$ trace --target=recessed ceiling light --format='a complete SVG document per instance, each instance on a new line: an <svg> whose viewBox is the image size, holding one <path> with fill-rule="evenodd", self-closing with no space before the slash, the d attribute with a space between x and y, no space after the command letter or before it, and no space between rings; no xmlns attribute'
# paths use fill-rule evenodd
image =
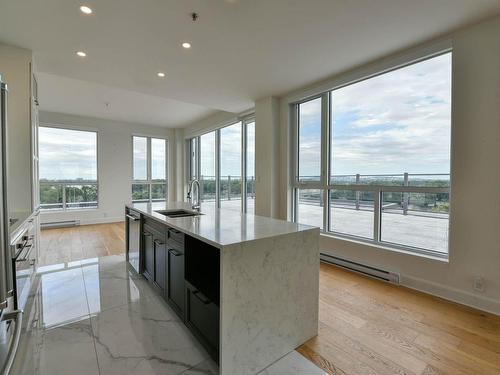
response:
<svg viewBox="0 0 500 375"><path fill-rule="evenodd" d="M86 53L82 51L77 51L76 54L80 57L86 57Z"/></svg>
<svg viewBox="0 0 500 375"><path fill-rule="evenodd" d="M159 72L157 73L158 77L164 78L165 77L165 73L161 72Z"/></svg>
<svg viewBox="0 0 500 375"><path fill-rule="evenodd" d="M80 9L82 13L87 14L91 14L93 12L91 8L87 6L80 6Z"/></svg>
<svg viewBox="0 0 500 375"><path fill-rule="evenodd" d="M183 42L182 45L183 48L187 49L191 48L191 43L187 42Z"/></svg>

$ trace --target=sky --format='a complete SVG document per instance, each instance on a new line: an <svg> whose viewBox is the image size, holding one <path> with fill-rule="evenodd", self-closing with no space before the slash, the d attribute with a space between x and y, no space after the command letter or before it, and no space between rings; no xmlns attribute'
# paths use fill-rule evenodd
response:
<svg viewBox="0 0 500 375"><path fill-rule="evenodd" d="M220 129L221 165L221 176L241 176L241 150L242 124L239 122L235 124L224 128ZM200 136L200 143L201 153L200 157L201 161L200 169L203 176L215 176L215 132L211 132ZM250 122L247 126L247 147L248 151L247 160L247 176L254 176L255 164L255 124Z"/></svg>
<svg viewBox="0 0 500 375"><path fill-rule="evenodd" d="M451 52L443 55L332 91L332 145L331 162L333 175L374 174L430 173L450 173L451 90ZM301 176L319 176L321 151L320 144L320 100L314 100L300 105L300 137L299 167Z"/></svg>
<svg viewBox="0 0 500 375"><path fill-rule="evenodd" d="M165 179L166 175L166 139L151 138L151 158L152 162L151 167L151 178L154 180L158 180ZM133 140L134 180L145 180L148 178L147 173L147 137L142 137L134 136Z"/></svg>
<svg viewBox="0 0 500 375"><path fill-rule="evenodd" d="M79 178L87 180L97 180L97 132L71 130L45 127L40 127L39 132L39 152L40 174L40 179L57 180L74 180Z"/></svg>

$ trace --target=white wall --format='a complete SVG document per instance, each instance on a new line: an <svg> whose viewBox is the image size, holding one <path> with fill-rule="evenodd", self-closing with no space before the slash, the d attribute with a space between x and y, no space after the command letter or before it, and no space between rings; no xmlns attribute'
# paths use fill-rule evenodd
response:
<svg viewBox="0 0 500 375"><path fill-rule="evenodd" d="M0 73L3 81L7 83L9 92L8 97L8 138L8 162L9 168L8 179L9 211L14 212L22 212L31 211L32 202L31 187L31 88L32 51L0 43Z"/></svg>
<svg viewBox="0 0 500 375"><path fill-rule="evenodd" d="M98 172L99 194L99 207L95 209L59 211L55 212L43 212L41 216L41 223L69 220L80 220L82 224L123 221L124 217L124 204L131 202L132 164L132 135L141 135L165 138L169 139L169 170L169 192L169 199L175 195L175 185L171 178L175 175L175 142L171 142L173 131L172 129L85 117L48 112L40 112L40 126L46 125L83 130L95 130L98 134Z"/></svg>
<svg viewBox="0 0 500 375"><path fill-rule="evenodd" d="M492 312L500 314L500 138L500 17L459 31L450 36L453 44L452 132L452 172L450 234L450 262L444 262L323 235L320 242L321 252L401 273L402 284ZM280 211L282 218L290 218L288 184L290 159L288 146L282 148L281 158ZM369 70L381 62L375 62L368 65L303 90L288 94L287 97L311 94L315 89L325 89L329 82L342 80L354 73ZM283 99L281 105L282 121L280 139L288 142L289 122L286 114L288 110L287 101ZM485 279L486 290L482 294L473 290L472 286L475 275Z"/></svg>

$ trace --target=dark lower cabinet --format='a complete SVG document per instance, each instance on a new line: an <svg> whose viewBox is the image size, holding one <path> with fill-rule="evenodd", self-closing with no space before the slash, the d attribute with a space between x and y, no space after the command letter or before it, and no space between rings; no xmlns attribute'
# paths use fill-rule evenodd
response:
<svg viewBox="0 0 500 375"><path fill-rule="evenodd" d="M185 269L186 289L186 324L197 337L207 350L214 361L218 363L219 359L219 323L220 289L220 250L206 243L186 235L185 244L185 249L186 265Z"/></svg>
<svg viewBox="0 0 500 375"><path fill-rule="evenodd" d="M144 277L159 290L164 298L206 349L215 362L219 363L219 330L220 322L219 318L220 294L220 253L219 249L158 222L150 218L146 218L143 223L142 257L143 261L142 269Z"/></svg>
<svg viewBox="0 0 500 375"><path fill-rule="evenodd" d="M154 255L154 244L153 233L145 224L144 227L143 235L144 257L143 274L150 282L154 281L155 264Z"/></svg>
<svg viewBox="0 0 500 375"><path fill-rule="evenodd" d="M167 263L166 251L165 233L149 225L145 224L143 233L144 239L143 241L144 245L144 262L143 275L159 289L163 295L166 291L166 279Z"/></svg>
<svg viewBox="0 0 500 375"><path fill-rule="evenodd" d="M219 306L213 302L199 290L190 284L186 282L186 325L201 342L215 362L219 363Z"/></svg>
<svg viewBox="0 0 500 375"><path fill-rule="evenodd" d="M183 246L173 241L169 241L167 247L168 249L167 254L168 260L167 262L168 266L167 275L168 285L167 300L180 317L184 320L185 304L185 256Z"/></svg>
<svg viewBox="0 0 500 375"><path fill-rule="evenodd" d="M161 291L164 296L167 290L166 286L167 278L166 271L167 273L167 249L165 241L165 236L160 234L154 234L153 237L155 260L155 264L154 283Z"/></svg>

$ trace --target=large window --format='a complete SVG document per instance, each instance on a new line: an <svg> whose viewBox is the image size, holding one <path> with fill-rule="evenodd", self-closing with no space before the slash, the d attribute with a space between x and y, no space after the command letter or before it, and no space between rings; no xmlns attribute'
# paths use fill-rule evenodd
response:
<svg viewBox="0 0 500 375"><path fill-rule="evenodd" d="M132 202L151 201L165 201L167 196L167 141L164 139L138 136L133 136L132 140L133 146L133 171Z"/></svg>
<svg viewBox="0 0 500 375"><path fill-rule="evenodd" d="M189 150L189 166L188 179L198 178L201 186L201 198L205 205L210 204L219 207L239 211L254 212L255 186L255 123L251 118L191 139L187 143Z"/></svg>
<svg viewBox="0 0 500 375"><path fill-rule="evenodd" d="M451 118L451 51L341 87L293 105L296 155L294 159L294 217L296 221L321 227L323 232L397 248L446 257L448 252Z"/></svg>
<svg viewBox="0 0 500 375"><path fill-rule="evenodd" d="M40 193L40 206L42 210L55 210L97 208L98 204L97 157L97 133L93 131L83 131L41 126L39 130Z"/></svg>

